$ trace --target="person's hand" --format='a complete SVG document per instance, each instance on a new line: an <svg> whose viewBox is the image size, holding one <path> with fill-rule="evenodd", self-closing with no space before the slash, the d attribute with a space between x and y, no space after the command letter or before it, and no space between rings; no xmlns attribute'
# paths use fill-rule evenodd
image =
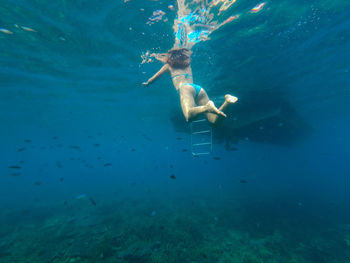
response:
<svg viewBox="0 0 350 263"><path fill-rule="evenodd" d="M148 86L149 84L148 80L147 82L143 82L142 85L144 86Z"/></svg>

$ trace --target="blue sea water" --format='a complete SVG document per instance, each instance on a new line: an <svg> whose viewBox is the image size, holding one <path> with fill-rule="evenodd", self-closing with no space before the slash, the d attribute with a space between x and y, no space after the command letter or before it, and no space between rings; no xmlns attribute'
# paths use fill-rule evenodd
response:
<svg viewBox="0 0 350 263"><path fill-rule="evenodd" d="M350 165L350 107L350 3L344 0L291 1L287 0L269 0L259 13L249 11L260 1L237 0L226 12L226 17L240 13L240 18L223 26L210 35L210 40L198 43L193 49L192 66L195 82L203 87L216 104L220 104L227 93L237 96L240 100L227 111L228 116L219 127L213 127L213 152L200 157L191 155L190 126L182 116L178 95L173 87L169 76L163 76L148 88L141 85L161 67L160 61L141 65L141 55L147 52L167 52L174 43L173 23L176 16L176 1L104 0L51 1L35 0L0 0L0 147L0 262L260 262L314 262L350 263ZM163 19L150 25L146 24L156 9L166 13ZM175 12L169 9L169 5L175 5Z"/></svg>

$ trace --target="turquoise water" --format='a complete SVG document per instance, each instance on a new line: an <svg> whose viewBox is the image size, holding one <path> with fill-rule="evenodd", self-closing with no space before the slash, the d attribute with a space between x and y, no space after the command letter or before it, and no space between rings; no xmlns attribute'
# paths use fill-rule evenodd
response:
<svg viewBox="0 0 350 263"><path fill-rule="evenodd" d="M349 150L350 116L348 102L350 98L349 52L350 48L350 4L346 1L267 1L260 11L252 12L252 8L264 2L238 1L215 18L221 23L231 16L240 15L210 34L210 40L198 42L193 48L192 67L195 83L202 86L218 106L229 92L240 99L227 112L228 116L220 126L213 128L213 149L212 154L198 157L191 154L190 127L182 115L178 95L173 87L169 76L163 76L148 88L141 85L161 67L161 62L141 64L143 55L148 51L158 53L165 52L173 46L175 37L172 27L177 15L177 6L175 1L80 1L0 1L0 119L2 123L0 133L0 262L199 262L305 263L314 262L350 263ZM165 13L160 22L148 23L156 9Z"/></svg>

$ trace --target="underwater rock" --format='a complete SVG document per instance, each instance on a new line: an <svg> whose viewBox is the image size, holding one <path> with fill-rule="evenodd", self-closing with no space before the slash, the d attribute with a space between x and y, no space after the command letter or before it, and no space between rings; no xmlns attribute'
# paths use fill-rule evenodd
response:
<svg viewBox="0 0 350 263"><path fill-rule="evenodd" d="M127 262L140 262L140 263L144 262L148 262L149 257L151 256L151 251L152 251L146 244L139 242L140 243L135 242L137 243L133 243L119 253L118 257L126 261Z"/></svg>

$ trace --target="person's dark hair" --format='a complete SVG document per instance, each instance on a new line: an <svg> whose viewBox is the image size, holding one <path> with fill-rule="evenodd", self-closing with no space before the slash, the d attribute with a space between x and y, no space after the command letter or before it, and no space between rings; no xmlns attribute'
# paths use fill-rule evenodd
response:
<svg viewBox="0 0 350 263"><path fill-rule="evenodd" d="M186 48L180 48L182 49L177 49L169 50L168 53L167 63L173 68L185 68L189 66L190 64L190 50Z"/></svg>

